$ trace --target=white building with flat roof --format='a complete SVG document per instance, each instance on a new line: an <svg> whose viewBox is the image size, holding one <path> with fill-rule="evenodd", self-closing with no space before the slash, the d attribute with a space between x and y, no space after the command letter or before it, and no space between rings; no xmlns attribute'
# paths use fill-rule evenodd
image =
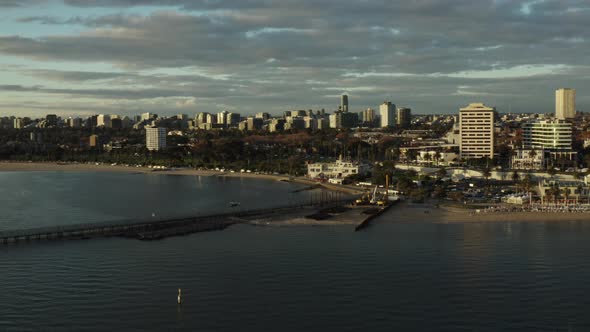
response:
<svg viewBox="0 0 590 332"><path fill-rule="evenodd" d="M153 151L157 151L162 150L166 148L166 128L152 127L146 127L146 146L148 150Z"/></svg>
<svg viewBox="0 0 590 332"><path fill-rule="evenodd" d="M460 109L459 117L460 137L460 152L461 158L467 159L480 158L486 157L492 159L494 156L494 138L495 140L494 128L495 108L486 106L482 103L471 103L466 107Z"/></svg>
<svg viewBox="0 0 590 332"><path fill-rule="evenodd" d="M396 105L392 103L389 101L384 101L379 107L379 114L382 128L391 127L395 126L395 119Z"/></svg>
<svg viewBox="0 0 590 332"><path fill-rule="evenodd" d="M555 119L557 120L540 120L527 123L523 127L523 147L526 149L540 149L556 151L567 151L572 149L572 124L563 120Z"/></svg>
<svg viewBox="0 0 590 332"><path fill-rule="evenodd" d="M360 174L365 174L368 168L355 162L339 159L335 162L331 163L314 163L308 164L308 177L311 179L329 179L336 178L340 179L351 175Z"/></svg>
<svg viewBox="0 0 590 332"><path fill-rule="evenodd" d="M556 118L561 120L574 118L576 110L575 103L575 96L576 92L575 89L565 88L561 88L555 91L555 114Z"/></svg>

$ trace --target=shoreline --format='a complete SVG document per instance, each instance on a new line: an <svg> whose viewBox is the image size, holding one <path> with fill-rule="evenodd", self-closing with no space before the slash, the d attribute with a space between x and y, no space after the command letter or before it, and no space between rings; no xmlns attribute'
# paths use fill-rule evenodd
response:
<svg viewBox="0 0 590 332"><path fill-rule="evenodd" d="M441 223L445 224L462 223L486 223L519 222L581 222L586 221L590 222L590 213L537 212L503 212L481 213L474 213L473 209L445 205L443 204L437 205L433 203L417 203L402 202L398 207L384 214L381 222L385 222L390 221L394 222L419 223Z"/></svg>
<svg viewBox="0 0 590 332"><path fill-rule="evenodd" d="M78 163L36 162L22 162L0 161L0 172L51 172L55 171L72 172L106 172L144 174L178 175L193 176L228 177L258 179L262 179L296 183L309 186L317 186L318 189L341 192L352 195L356 195L364 193L363 189L324 183L320 183L301 177L292 177L284 175L264 174L233 172L223 172L212 170L201 170L185 168L156 169L145 167L136 167L119 165L83 163Z"/></svg>

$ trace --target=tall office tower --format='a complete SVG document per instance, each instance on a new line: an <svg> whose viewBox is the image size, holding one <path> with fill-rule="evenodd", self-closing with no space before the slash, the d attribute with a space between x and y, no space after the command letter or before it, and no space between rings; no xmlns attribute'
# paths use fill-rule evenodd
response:
<svg viewBox="0 0 590 332"><path fill-rule="evenodd" d="M575 89L565 88L561 88L555 91L555 102L556 104L555 108L556 118L561 120L574 118L576 110L575 105Z"/></svg>
<svg viewBox="0 0 590 332"><path fill-rule="evenodd" d="M381 126L382 128L389 127L393 127L395 123L394 124L395 118L395 111L396 107L395 104L394 104L389 101L384 101L379 107L379 112L381 120Z"/></svg>
<svg viewBox="0 0 590 332"><path fill-rule="evenodd" d="M411 124L411 109L409 108L399 107L401 108L397 108L396 121L397 126L401 128L409 128Z"/></svg>
<svg viewBox="0 0 590 332"><path fill-rule="evenodd" d="M362 119L365 124L373 124L375 121L376 113L375 115L375 110L371 108L367 108L367 109L363 111L363 115Z"/></svg>
<svg viewBox="0 0 590 332"><path fill-rule="evenodd" d="M13 123L13 128L16 129L22 129L23 126L23 122L22 118L14 118Z"/></svg>
<svg viewBox="0 0 590 332"><path fill-rule="evenodd" d="M494 157L494 130L495 108L488 107L481 103L471 103L466 107L460 109L459 117L460 127L460 154L462 158L469 159L487 157L491 159Z"/></svg>
<svg viewBox="0 0 590 332"><path fill-rule="evenodd" d="M246 120L247 126L247 130L251 131L258 130L262 129L264 123L262 119L249 116Z"/></svg>
<svg viewBox="0 0 590 332"><path fill-rule="evenodd" d="M166 128L152 127L147 127L146 130L146 145L147 149L151 151L155 151L162 150L166 148Z"/></svg>
<svg viewBox="0 0 590 332"><path fill-rule="evenodd" d="M228 126L232 127L237 126L240 121L241 117L239 113L228 113L227 115L226 122Z"/></svg>
<svg viewBox="0 0 590 332"><path fill-rule="evenodd" d="M343 94L341 97L341 103L340 108L342 112L348 112L349 108L348 97L346 94Z"/></svg>
<svg viewBox="0 0 590 332"><path fill-rule="evenodd" d="M202 124L205 123L206 123L207 117L210 114L206 112L201 112L196 116L196 120L197 126Z"/></svg>
<svg viewBox="0 0 590 332"><path fill-rule="evenodd" d="M270 114L266 112L259 112L255 114L255 118L263 119L264 120L268 120L270 118Z"/></svg>
<svg viewBox="0 0 590 332"><path fill-rule="evenodd" d="M111 118L109 115L99 114L97 117L97 126L102 126L106 128L110 128L111 126Z"/></svg>
<svg viewBox="0 0 590 332"><path fill-rule="evenodd" d="M142 113L141 116L140 120L143 121L147 121L152 119L156 117L157 117L157 115L146 112L147 113Z"/></svg>
<svg viewBox="0 0 590 332"><path fill-rule="evenodd" d="M217 124L223 125L224 126L228 125L227 120L227 114L230 112L226 111L222 111L217 114Z"/></svg>

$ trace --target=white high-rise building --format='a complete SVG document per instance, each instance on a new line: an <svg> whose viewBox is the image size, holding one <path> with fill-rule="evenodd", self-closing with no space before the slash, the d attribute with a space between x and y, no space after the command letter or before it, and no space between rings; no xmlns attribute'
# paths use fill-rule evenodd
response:
<svg viewBox="0 0 590 332"><path fill-rule="evenodd" d="M575 105L575 89L565 88L561 88L555 91L555 102L556 104L555 108L556 118L561 120L574 118L576 110Z"/></svg>
<svg viewBox="0 0 590 332"><path fill-rule="evenodd" d="M460 109L459 119L460 127L460 154L462 158L469 159L486 157L492 159L494 156L494 126L495 108L485 106L483 103L471 103L466 107Z"/></svg>
<svg viewBox="0 0 590 332"><path fill-rule="evenodd" d="M102 126L106 128L110 128L111 126L111 119L110 115L101 114L97 116L97 126Z"/></svg>
<svg viewBox="0 0 590 332"><path fill-rule="evenodd" d="M216 119L217 124L224 125L228 125L227 119L227 115L230 113L227 111L222 111L217 114L217 121Z"/></svg>
<svg viewBox="0 0 590 332"><path fill-rule="evenodd" d="M394 104L389 101L384 101L379 107L379 113L381 121L381 126L382 128L389 127L393 127L395 124L395 114L396 108L395 104Z"/></svg>
<svg viewBox="0 0 590 332"><path fill-rule="evenodd" d="M22 129L23 127L23 122L22 118L14 118L13 123L13 128L16 129Z"/></svg>
<svg viewBox="0 0 590 332"><path fill-rule="evenodd" d="M150 127L146 127L146 145L147 149L151 151L155 151L162 150L166 148L166 128Z"/></svg>

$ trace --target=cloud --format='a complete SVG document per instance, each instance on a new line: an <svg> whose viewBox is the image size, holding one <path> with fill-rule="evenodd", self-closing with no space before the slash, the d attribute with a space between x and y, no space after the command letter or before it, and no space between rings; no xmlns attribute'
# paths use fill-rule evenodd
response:
<svg viewBox="0 0 590 332"><path fill-rule="evenodd" d="M361 109L387 99L423 112L450 112L476 98L486 98L493 103L506 103L510 99L524 111L532 109L551 111L553 90L561 85L574 86L581 92L589 87L586 54L590 53L590 33L585 24L590 18L590 6L583 0L556 1L504 0L419 0L415 1L311 0L178 1L162 0L64 0L65 5L74 8L75 15L52 15L31 9L30 14L14 18L14 24L60 26L51 33L38 33L33 37L12 32L0 36L0 56L28 59L30 66L13 70L13 74L40 79L39 84L0 81L6 92L72 96L76 98L117 99L126 107L131 107L127 101L161 98L196 98L195 107L214 111L219 103L248 111L317 107L336 108L337 102L325 97L342 92L351 92L351 106ZM96 63L113 65L113 72L94 72L81 70ZM70 71L45 69L45 64L73 64ZM2 1L0 6L15 5L15 1ZM25 8L38 2L29 1Z"/></svg>

